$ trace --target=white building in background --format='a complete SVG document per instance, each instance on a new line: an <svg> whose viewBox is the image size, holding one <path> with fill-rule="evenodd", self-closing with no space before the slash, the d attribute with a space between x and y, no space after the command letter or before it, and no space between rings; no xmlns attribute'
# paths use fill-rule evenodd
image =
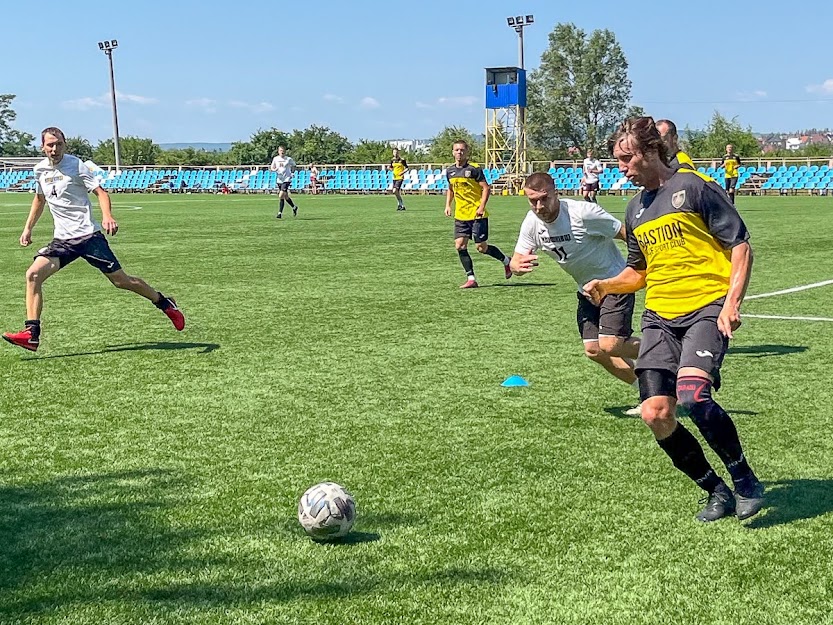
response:
<svg viewBox="0 0 833 625"><path fill-rule="evenodd" d="M800 138L796 137L791 137L786 139L785 144L786 149L791 150L799 150L802 146Z"/></svg>
<svg viewBox="0 0 833 625"><path fill-rule="evenodd" d="M392 148L396 148L400 150L410 152L416 154L423 154L429 151L432 141L430 140L423 140L413 139L409 140L405 139L399 139L395 140L391 140L387 142Z"/></svg>

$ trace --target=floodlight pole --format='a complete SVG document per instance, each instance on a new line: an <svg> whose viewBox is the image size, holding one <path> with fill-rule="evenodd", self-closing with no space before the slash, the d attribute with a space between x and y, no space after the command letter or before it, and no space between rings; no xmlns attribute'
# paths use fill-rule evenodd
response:
<svg viewBox="0 0 833 625"><path fill-rule="evenodd" d="M114 45L110 45L109 41L104 44L99 43L99 48L102 49L108 58L109 64L109 71L111 98L113 121L115 162L116 172L121 172L118 117L117 112L117 103L114 74L113 56L112 55L114 49L118 46L117 42L113 40Z"/></svg>
<svg viewBox="0 0 833 625"><path fill-rule="evenodd" d="M518 33L518 39L519 67L521 69L525 69L524 64L524 26L519 26L515 28Z"/></svg>

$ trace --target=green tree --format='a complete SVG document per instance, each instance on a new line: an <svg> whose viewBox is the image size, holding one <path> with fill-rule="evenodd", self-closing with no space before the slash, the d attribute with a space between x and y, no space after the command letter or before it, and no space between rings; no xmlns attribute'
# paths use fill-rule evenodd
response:
<svg viewBox="0 0 833 625"><path fill-rule="evenodd" d="M532 145L549 153L554 157L565 155L569 147L601 149L609 135L624 118L641 113L641 109L630 106L631 82L628 77L628 62L612 30L595 30L588 36L585 31L572 24L558 24L549 35L549 46L542 55L540 67L530 73L528 88L527 135Z"/></svg>
<svg viewBox="0 0 833 625"><path fill-rule="evenodd" d="M150 139L131 136L119 137L121 162L122 165L153 165L161 151L160 147ZM115 153L112 139L108 139L99 143L93 151L93 160L99 165L111 165L115 163Z"/></svg>
<svg viewBox="0 0 833 625"><path fill-rule="evenodd" d="M156 159L156 164L166 166L177 166L181 165L194 166L203 166L222 165L227 163L227 153L216 151L209 151L202 149L196 149L192 147L180 148L182 149L161 150Z"/></svg>
<svg viewBox="0 0 833 625"><path fill-rule="evenodd" d="M237 165L270 163L277 153L279 146L283 146L290 151L290 135L274 127L266 130L258 129L247 142L237 142L233 143L227 157L227 163Z"/></svg>
<svg viewBox="0 0 833 625"><path fill-rule="evenodd" d="M347 138L325 126L312 125L304 130L294 130L289 140L289 146L290 154L298 164L321 163L348 163L348 157L353 150L353 146Z"/></svg>
<svg viewBox="0 0 833 625"><path fill-rule="evenodd" d="M83 161L85 161L93 158L94 149L88 140L79 136L75 136L73 137L68 137L66 141L66 149L67 153L74 155Z"/></svg>
<svg viewBox="0 0 833 625"><path fill-rule="evenodd" d="M757 156L761 154L760 146L750 128L743 128L736 118L728 119L715 111L707 127L701 131L693 131L688 128L685 129L685 143L692 158L720 158L725 152L726 144L733 144L735 153L741 156Z"/></svg>
<svg viewBox="0 0 833 625"><path fill-rule="evenodd" d="M454 126L448 126L439 132L432 140L428 154L421 159L431 163L451 163L453 159L452 151L454 143L459 140L464 140L470 145L470 160L482 165L485 152L483 142L479 141L473 134L464 127Z"/></svg>
<svg viewBox="0 0 833 625"><path fill-rule="evenodd" d="M38 154L38 150L33 146L34 136L28 133L17 130L13 128L13 123L16 118L16 113L11 106L12 102L16 96L12 94L2 94L0 97L0 155L13 156L33 156Z"/></svg>

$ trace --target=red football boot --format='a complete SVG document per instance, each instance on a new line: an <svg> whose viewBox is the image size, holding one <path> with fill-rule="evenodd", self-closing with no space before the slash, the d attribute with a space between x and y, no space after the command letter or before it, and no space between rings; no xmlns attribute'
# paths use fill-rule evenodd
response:
<svg viewBox="0 0 833 625"><path fill-rule="evenodd" d="M168 305L163 310L164 314L170 319L177 331L182 331L185 326L185 318L182 312L178 308L174 299L172 298L166 298Z"/></svg>
<svg viewBox="0 0 833 625"><path fill-rule="evenodd" d="M472 279L468 279L465 283L460 286L461 289L465 289L478 288L478 284L475 279L471 278Z"/></svg>
<svg viewBox="0 0 833 625"><path fill-rule="evenodd" d="M19 333L4 333L2 336L3 339L12 344L33 352L38 350L39 344L39 339L33 339L31 331L28 327Z"/></svg>

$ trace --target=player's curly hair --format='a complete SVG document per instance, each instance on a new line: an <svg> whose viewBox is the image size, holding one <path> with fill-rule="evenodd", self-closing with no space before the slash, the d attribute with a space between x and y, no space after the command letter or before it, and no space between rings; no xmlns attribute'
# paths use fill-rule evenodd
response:
<svg viewBox="0 0 833 625"><path fill-rule="evenodd" d="M42 143L44 142L46 134L51 134L56 137L60 138L66 144L66 138L62 130L56 127L48 127L43 130L42 131L41 135L42 139Z"/></svg>
<svg viewBox="0 0 833 625"><path fill-rule="evenodd" d="M608 139L607 146L612 155L615 146L626 136L632 137L636 147L641 153L657 152L662 162L667 165L668 161L667 148L662 140L653 118L649 116L626 119Z"/></svg>

